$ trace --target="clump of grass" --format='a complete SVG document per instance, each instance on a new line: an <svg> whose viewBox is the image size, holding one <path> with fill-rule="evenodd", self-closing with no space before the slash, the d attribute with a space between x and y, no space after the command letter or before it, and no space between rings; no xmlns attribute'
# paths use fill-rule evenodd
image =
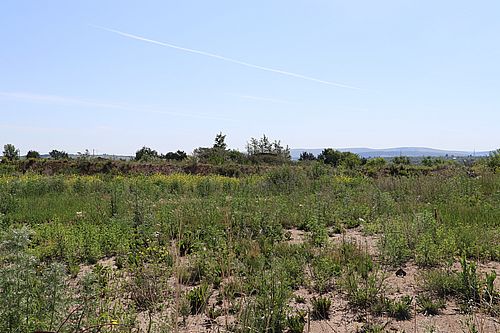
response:
<svg viewBox="0 0 500 333"><path fill-rule="evenodd" d="M298 311L293 315L291 315L287 316L287 320L286 321L289 333L301 333L304 331L304 327L306 322L306 313L303 311Z"/></svg>
<svg viewBox="0 0 500 333"><path fill-rule="evenodd" d="M312 271L315 284L314 285L315 290L322 294L330 291L333 287L334 282L333 278L340 275L341 267L338 259L334 257L328 252L324 252L313 259L311 266L312 266Z"/></svg>
<svg viewBox="0 0 500 333"><path fill-rule="evenodd" d="M365 323L358 332L359 333L382 333L386 332L385 327L381 325L373 323Z"/></svg>
<svg viewBox="0 0 500 333"><path fill-rule="evenodd" d="M456 273L449 270L441 269L433 269L435 270L424 271L422 274L422 279L421 286L424 290L429 292L440 298L456 295L456 294L460 288L460 281L459 277Z"/></svg>
<svg viewBox="0 0 500 333"><path fill-rule="evenodd" d="M398 320L406 320L410 319L412 315L411 310L411 306L413 298L409 296L404 296L400 299L388 302L388 314L392 317Z"/></svg>
<svg viewBox="0 0 500 333"><path fill-rule="evenodd" d="M156 310L163 297L163 291L165 286L162 280L163 277L161 272L153 267L136 268L128 285L128 289L130 293L130 296L136 307L140 312L145 310L152 312Z"/></svg>
<svg viewBox="0 0 500 333"><path fill-rule="evenodd" d="M431 315L429 316L438 315L440 311L440 310L444 308L445 307L445 303L443 299L441 299L433 300L430 296L423 294L425 295L419 295L416 300L417 304L419 307L419 311L425 315Z"/></svg>
<svg viewBox="0 0 500 333"><path fill-rule="evenodd" d="M494 281L496 277L496 273L487 274L483 280L477 273L476 268L476 263L467 261L464 256L461 261L461 269L458 273L450 270L437 269L426 272L422 274L422 279L421 286L428 292L439 298L452 297L456 298L461 304L464 311L469 311L471 306L480 306L485 305L490 308L499 302L498 293L494 287Z"/></svg>
<svg viewBox="0 0 500 333"><path fill-rule="evenodd" d="M207 284L203 284L197 287L196 287L188 292L186 296L189 302L190 306L190 313L193 315L199 314L204 310L210 296L208 286Z"/></svg>
<svg viewBox="0 0 500 333"><path fill-rule="evenodd" d="M327 297L320 297L316 298L312 298L311 303L312 304L311 317L314 320L320 320L329 319L329 313L331 305L331 299Z"/></svg>
<svg viewBox="0 0 500 333"><path fill-rule="evenodd" d="M306 303L306 299L302 296L299 295L295 296L295 301L300 304L302 304Z"/></svg>
<svg viewBox="0 0 500 333"><path fill-rule="evenodd" d="M347 293L347 296L350 304L355 307L365 308L369 308L380 302L381 293L383 288L384 277L375 272L369 274L364 277L354 271L350 271L345 274L344 278L343 287Z"/></svg>

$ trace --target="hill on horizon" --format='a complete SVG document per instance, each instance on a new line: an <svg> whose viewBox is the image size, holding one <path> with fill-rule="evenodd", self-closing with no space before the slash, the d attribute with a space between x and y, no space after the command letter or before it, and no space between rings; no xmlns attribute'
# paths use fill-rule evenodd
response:
<svg viewBox="0 0 500 333"><path fill-rule="evenodd" d="M445 150L423 147L397 147L395 148L384 148L380 149L366 148L342 148L336 149L344 152L348 151L359 155L366 158L381 157L389 158L398 156L419 157L429 156L434 157L442 157L446 156L461 157L473 156L477 157L484 156L488 156L489 151L481 151L477 152L454 150ZM324 148L306 149L308 148L298 148L296 149L291 149L291 155L293 160L298 159L302 152L308 152L313 154L316 156L322 152Z"/></svg>

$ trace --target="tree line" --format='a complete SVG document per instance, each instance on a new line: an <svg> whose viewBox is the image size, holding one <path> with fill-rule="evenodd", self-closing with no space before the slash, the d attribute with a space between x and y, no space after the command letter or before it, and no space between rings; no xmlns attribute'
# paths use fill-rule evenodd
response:
<svg viewBox="0 0 500 333"><path fill-rule="evenodd" d="M226 142L226 136L221 132L216 135L212 147L199 147L194 150L192 156L181 150L173 152L160 153L153 149L145 146L137 150L133 159L138 162L171 161L183 161L190 158L197 162L219 165L228 163L239 164L279 164L286 163L291 161L290 147L282 145L280 140L272 140L264 134L261 138L251 138L246 145L246 152L228 148ZM368 159L351 152L344 152L331 148L325 148L318 156L308 152L301 152L299 162L318 161L331 166L352 169L361 166L365 166L369 169L381 169L388 163L384 158L372 158ZM15 161L21 158L19 150L12 144L5 144L2 161L6 162ZM486 165L494 170L500 169L500 148L490 153L484 161ZM420 162L422 166L433 167L447 163L443 158L424 157ZM406 156L396 156L391 161L391 165L401 167L412 164L410 158ZM68 153L61 150L53 149L49 154L49 158L55 160L62 160L71 158ZM24 156L28 159L40 159L42 154L31 149ZM90 156L87 149L84 154L78 152L78 158L85 158Z"/></svg>

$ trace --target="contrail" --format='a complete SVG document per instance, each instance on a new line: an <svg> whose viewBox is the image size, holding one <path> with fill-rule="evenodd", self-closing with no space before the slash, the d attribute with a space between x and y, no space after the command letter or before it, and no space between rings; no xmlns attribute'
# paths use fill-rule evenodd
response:
<svg viewBox="0 0 500 333"><path fill-rule="evenodd" d="M297 78L333 86L350 89L361 90L361 88L356 87L340 83L333 82L319 79L295 73L254 64L223 56L199 50L179 46L172 44L150 39L136 35L127 33L117 30L95 25L90 25L96 28L108 31L125 37L142 41L187 52L201 55L233 63L252 68Z"/></svg>
<svg viewBox="0 0 500 333"><path fill-rule="evenodd" d="M262 101L275 103L284 104L294 104L288 101L272 98L256 96L251 95L233 94L227 94L229 95L240 98L252 100Z"/></svg>

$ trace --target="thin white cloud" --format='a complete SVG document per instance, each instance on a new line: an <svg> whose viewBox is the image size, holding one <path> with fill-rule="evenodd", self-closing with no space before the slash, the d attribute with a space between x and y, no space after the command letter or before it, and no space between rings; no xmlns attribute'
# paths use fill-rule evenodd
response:
<svg viewBox="0 0 500 333"><path fill-rule="evenodd" d="M229 95L245 99L260 101L276 103L281 104L293 104L293 103L283 100L272 98L257 96L250 95L236 94L231 94Z"/></svg>
<svg viewBox="0 0 500 333"><path fill-rule="evenodd" d="M0 129L20 131L23 132L31 133L35 132L44 133L52 133L57 132L67 134L73 133L78 129L72 128L53 127L31 126L24 126L9 124L0 124Z"/></svg>
<svg viewBox="0 0 500 333"><path fill-rule="evenodd" d="M75 105L106 109L112 109L121 110L138 113L150 113L185 117L205 119L232 121L234 120L232 119L205 114L191 113L172 111L166 111L162 108L152 108L148 106L118 104L92 100L71 97L52 95L21 92L0 92L0 99L12 99L38 103L63 104Z"/></svg>
<svg viewBox="0 0 500 333"><path fill-rule="evenodd" d="M183 47L176 45L159 41L128 33L117 30L95 25L91 25L91 26L129 38L146 42L170 48L182 51L201 55L244 66L269 72L271 72L287 76L301 79L338 87L349 89L361 90L361 88L341 83L333 82L320 79L291 72L273 68L258 65L212 53L194 49Z"/></svg>

